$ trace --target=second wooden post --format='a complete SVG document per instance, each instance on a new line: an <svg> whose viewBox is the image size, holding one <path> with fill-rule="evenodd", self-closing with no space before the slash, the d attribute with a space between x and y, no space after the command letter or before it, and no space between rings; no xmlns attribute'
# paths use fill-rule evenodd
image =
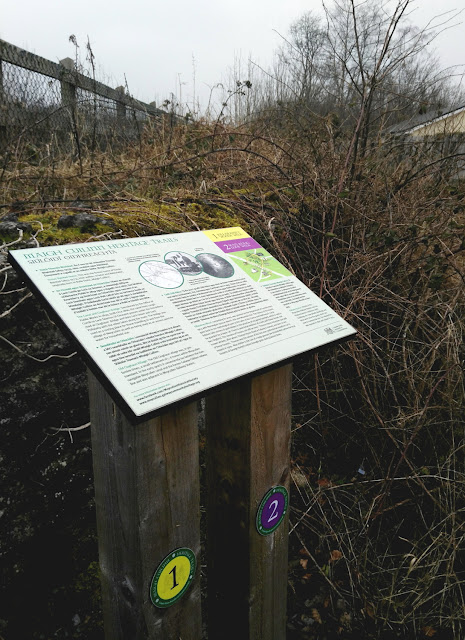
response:
<svg viewBox="0 0 465 640"><path fill-rule="evenodd" d="M290 442L292 365L285 365L262 374L241 378L208 397L206 403L207 445L207 505L208 637L212 640L284 640L286 636L286 611L288 536L288 510L286 506L284 519L272 533L263 536L257 529L257 511L267 494L275 487L289 488L290 474Z"/></svg>

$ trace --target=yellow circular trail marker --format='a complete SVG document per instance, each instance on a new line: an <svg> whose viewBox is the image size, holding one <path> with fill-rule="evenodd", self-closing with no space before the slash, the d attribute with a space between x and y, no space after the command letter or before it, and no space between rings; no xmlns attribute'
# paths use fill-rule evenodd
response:
<svg viewBox="0 0 465 640"><path fill-rule="evenodd" d="M182 597L185 592L189 587L194 577L196 566L196 561L195 556L192 550L187 548L180 548L171 552L159 565L152 579L150 589L150 597L152 602L156 607L163 608L169 607Z"/></svg>

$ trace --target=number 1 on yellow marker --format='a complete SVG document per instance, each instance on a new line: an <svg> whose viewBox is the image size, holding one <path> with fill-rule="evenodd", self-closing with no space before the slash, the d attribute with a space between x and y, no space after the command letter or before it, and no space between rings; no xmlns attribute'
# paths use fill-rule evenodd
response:
<svg viewBox="0 0 465 640"><path fill-rule="evenodd" d="M195 571L196 563L195 556L191 549L181 548L170 553L159 565L152 579L150 590L151 601L156 607L163 608L170 606L176 602L184 593L188 588L193 579Z"/></svg>

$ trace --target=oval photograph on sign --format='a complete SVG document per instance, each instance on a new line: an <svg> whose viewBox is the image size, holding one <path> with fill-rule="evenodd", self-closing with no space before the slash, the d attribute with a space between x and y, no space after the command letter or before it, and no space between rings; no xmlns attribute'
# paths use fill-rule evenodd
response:
<svg viewBox="0 0 465 640"><path fill-rule="evenodd" d="M139 267L139 273L146 281L155 286L166 289L178 288L183 284L184 278L182 274L179 270L167 263L151 260L142 263Z"/></svg>
<svg viewBox="0 0 465 640"><path fill-rule="evenodd" d="M196 256L196 260L202 265L204 272L211 276L218 278L228 278L234 276L234 267L224 258L215 254L207 253L201 253Z"/></svg>
<svg viewBox="0 0 465 640"><path fill-rule="evenodd" d="M188 276L198 275L203 272L202 264L189 254L181 251L171 251L166 254L164 259L166 263L180 271L184 275L190 275Z"/></svg>
<svg viewBox="0 0 465 640"><path fill-rule="evenodd" d="M287 489L283 486L275 486L266 493L261 502L257 511L256 524L257 531L262 535L268 535L274 532L284 519L288 506L288 494Z"/></svg>
<svg viewBox="0 0 465 640"><path fill-rule="evenodd" d="M159 565L152 579L150 587L150 597L153 604L159 608L165 608L170 606L182 597L190 585L194 577L196 566L196 561L194 552L190 549L186 548L180 548L171 552Z"/></svg>

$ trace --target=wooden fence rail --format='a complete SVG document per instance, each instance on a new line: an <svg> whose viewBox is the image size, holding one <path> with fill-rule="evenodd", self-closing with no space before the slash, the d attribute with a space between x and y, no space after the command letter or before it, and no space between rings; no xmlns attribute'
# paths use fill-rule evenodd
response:
<svg viewBox="0 0 465 640"><path fill-rule="evenodd" d="M24 134L25 130L40 129L42 133L45 129L56 130L67 130L74 127L73 133L76 134L76 126L93 118L98 124L99 133L104 133L106 129L112 128L118 134L131 138L137 130L137 125L151 120L160 120L168 115L165 111L157 108L154 103L148 104L135 99L126 93L125 87L112 88L79 72L73 59L66 58L56 63L22 49L0 39L0 136L4 145L7 140Z"/></svg>

